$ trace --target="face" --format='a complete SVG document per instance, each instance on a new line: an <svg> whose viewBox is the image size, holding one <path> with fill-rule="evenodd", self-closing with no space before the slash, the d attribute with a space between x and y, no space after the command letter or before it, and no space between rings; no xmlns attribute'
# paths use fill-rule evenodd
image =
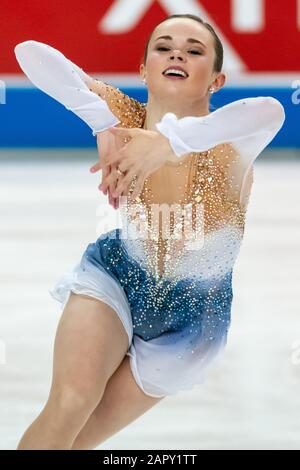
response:
<svg viewBox="0 0 300 470"><path fill-rule="evenodd" d="M176 18L164 22L156 27L149 43L146 65L142 64L140 70L141 76L146 79L148 91L157 97L170 98L178 97L178 93L187 100L192 100L209 97L208 90L213 85L215 89L219 88L218 82L221 82L224 75L214 72L214 64L216 56L214 38L210 32L203 26L194 20L182 18ZM166 70L173 70L180 69L182 72L166 72ZM175 73L181 73L181 75L175 75Z"/></svg>

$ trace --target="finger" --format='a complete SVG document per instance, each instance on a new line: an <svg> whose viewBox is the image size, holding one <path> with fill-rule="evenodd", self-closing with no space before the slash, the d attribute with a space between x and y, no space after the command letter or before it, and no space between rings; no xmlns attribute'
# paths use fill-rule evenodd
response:
<svg viewBox="0 0 300 470"><path fill-rule="evenodd" d="M109 190L108 193L108 200L110 205L113 205L113 198Z"/></svg>
<svg viewBox="0 0 300 470"><path fill-rule="evenodd" d="M99 171L101 168L101 164L99 160L98 162L91 167L90 168L90 172L94 173L95 172Z"/></svg>
<svg viewBox="0 0 300 470"><path fill-rule="evenodd" d="M114 193L114 189L116 188L119 181L120 180L124 177L118 173L116 168L109 176L108 182L110 187L113 188L112 193L113 197L115 197Z"/></svg>
<svg viewBox="0 0 300 470"><path fill-rule="evenodd" d="M120 181L119 179L115 189L112 194L116 198L118 198L127 187L127 183L124 177ZM128 183L129 185L129 182Z"/></svg>
<svg viewBox="0 0 300 470"><path fill-rule="evenodd" d="M109 176L111 169L110 165L108 165L104 167L102 173L102 178L101 182L98 187L104 194L107 194L107 191L103 191L103 184L104 180Z"/></svg>
<svg viewBox="0 0 300 470"><path fill-rule="evenodd" d="M111 193L114 200L115 202L117 199L117 198L113 196L113 194L115 190L118 180L116 178L111 184L109 187L109 189ZM117 167L117 165L113 164L115 165L111 165L113 166L111 167L113 172L115 172Z"/></svg>
<svg viewBox="0 0 300 470"><path fill-rule="evenodd" d="M102 181L101 185L102 185L105 179L106 178L112 173L113 169L111 165L108 165L105 169L104 173L103 171ZM107 187L104 194L107 194L109 190L111 193L110 189L110 185L108 188Z"/></svg>
<svg viewBox="0 0 300 470"><path fill-rule="evenodd" d="M111 185L110 185L105 192L105 194L108 193L109 204L114 208L115 208L116 200L116 198L112 196L112 192Z"/></svg>
<svg viewBox="0 0 300 470"><path fill-rule="evenodd" d="M131 138L139 134L140 129L136 128L129 128L113 127L108 129L111 133L117 136L119 136L123 138Z"/></svg>
<svg viewBox="0 0 300 470"><path fill-rule="evenodd" d="M113 203L114 199L112 195L112 191L111 193L109 186L105 191L104 194L108 194L108 196L109 204L113 206L115 204ZM110 173L111 169L110 165L109 167L108 165L109 170L108 174ZM104 181L104 178L101 180ZM105 177L107 176L106 174ZM101 184L102 186L102 183Z"/></svg>
<svg viewBox="0 0 300 470"><path fill-rule="evenodd" d="M127 195L129 187L135 175L136 171L137 170L131 169L124 177L119 179L115 190L113 193L114 197L118 197L121 195Z"/></svg>
<svg viewBox="0 0 300 470"><path fill-rule="evenodd" d="M117 152L115 152L108 155L107 156L105 160L106 162L106 164L110 164L119 163L126 157L125 150L124 152L125 148L123 147Z"/></svg>
<svg viewBox="0 0 300 470"><path fill-rule="evenodd" d="M109 186L114 184L114 181L117 180L118 176L119 175L115 172L111 172L105 179L102 184L102 190L103 192L107 190L108 190Z"/></svg>
<svg viewBox="0 0 300 470"><path fill-rule="evenodd" d="M106 168L106 170L104 176L102 176L102 182L103 182L106 177L111 173L111 167L109 164ZM108 193L109 189L109 188L105 190L104 194L106 195ZM100 184L102 185L102 183Z"/></svg>
<svg viewBox="0 0 300 470"><path fill-rule="evenodd" d="M114 198L111 194L111 192L109 192L110 196L110 203L113 208L116 208L116 200L117 202L116 198Z"/></svg>

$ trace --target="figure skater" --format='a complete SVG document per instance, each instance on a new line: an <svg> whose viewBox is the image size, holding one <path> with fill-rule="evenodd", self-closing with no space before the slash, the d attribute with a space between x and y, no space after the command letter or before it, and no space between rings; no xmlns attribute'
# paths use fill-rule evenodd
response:
<svg viewBox="0 0 300 470"><path fill-rule="evenodd" d="M206 370L221 356L226 344L231 317L233 267L243 239L246 212L253 180L253 164L258 155L272 140L283 124L285 117L283 106L273 97L244 98L210 112L210 95L223 87L226 78L222 71L223 47L213 28L199 17L191 15L172 15L157 25L148 40L140 73L148 88L148 103L140 103L108 84L93 78L51 46L31 40L17 45L15 51L20 66L33 83L82 119L91 128L99 146L100 160L92 170L102 170L102 191L110 197L107 207L120 216L112 226L86 247L79 263L61 277L50 292L63 308L55 339L52 383L48 399L41 413L25 432L17 449L92 449L136 419L164 398L203 383Z"/></svg>

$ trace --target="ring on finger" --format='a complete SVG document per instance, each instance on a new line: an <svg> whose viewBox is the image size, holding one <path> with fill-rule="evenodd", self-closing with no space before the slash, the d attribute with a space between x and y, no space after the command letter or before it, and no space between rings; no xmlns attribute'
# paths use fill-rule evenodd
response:
<svg viewBox="0 0 300 470"><path fill-rule="evenodd" d="M116 170L117 172L120 176L124 176L125 172L122 172L118 166Z"/></svg>

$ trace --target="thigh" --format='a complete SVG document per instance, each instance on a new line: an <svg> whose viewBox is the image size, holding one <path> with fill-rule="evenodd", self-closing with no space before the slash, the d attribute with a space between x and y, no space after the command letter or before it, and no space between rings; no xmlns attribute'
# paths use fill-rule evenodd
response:
<svg viewBox="0 0 300 470"><path fill-rule="evenodd" d="M58 325L54 344L53 367L53 373L51 393L70 390L71 393L76 393L81 397L87 396L96 403L98 398L100 400L108 380L121 363L129 346L127 334L121 321L114 309L104 302L91 297L71 292L69 299L64 309Z"/></svg>
<svg viewBox="0 0 300 470"><path fill-rule="evenodd" d="M164 397L153 397L144 393L137 384L132 374L129 357L125 356L120 366L111 377L107 383L103 397L78 435L73 443L72 450L84 450L93 449L113 435L134 421L155 405L159 403Z"/></svg>

